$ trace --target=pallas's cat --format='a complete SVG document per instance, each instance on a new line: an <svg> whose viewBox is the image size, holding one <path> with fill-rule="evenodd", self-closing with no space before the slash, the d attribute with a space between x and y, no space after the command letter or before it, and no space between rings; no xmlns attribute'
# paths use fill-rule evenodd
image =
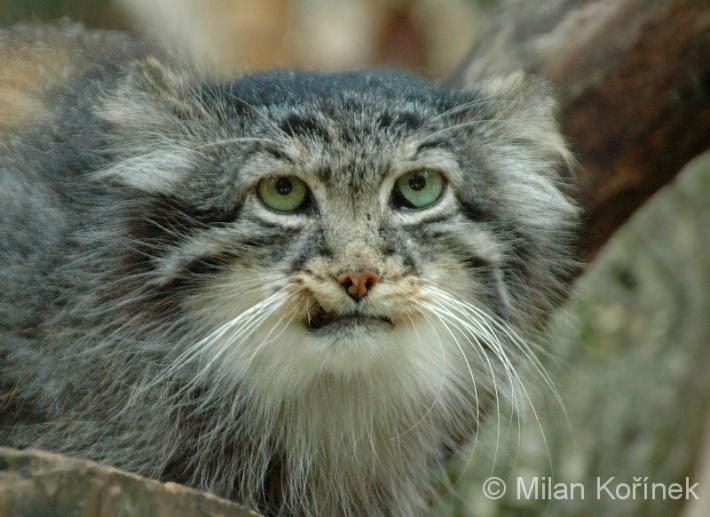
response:
<svg viewBox="0 0 710 517"><path fill-rule="evenodd" d="M64 26L7 30L0 39L10 68L29 64L35 83L0 136L0 445L41 448L105 462L146 476L176 481L242 501L270 515L413 515L426 513L433 480L449 455L476 434L481 418L501 397L519 394L517 370L532 359L530 341L555 303L570 268L569 245L578 210L563 192L570 158L554 121L554 103L540 84L518 75L454 91L402 72L368 71L327 74L297 71L262 72L231 79L215 79L151 53L128 37Z"/></svg>

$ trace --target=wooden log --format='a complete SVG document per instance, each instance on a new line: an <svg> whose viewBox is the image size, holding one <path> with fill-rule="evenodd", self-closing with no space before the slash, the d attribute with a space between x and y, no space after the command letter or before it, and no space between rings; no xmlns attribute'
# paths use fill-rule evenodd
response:
<svg viewBox="0 0 710 517"><path fill-rule="evenodd" d="M216 517L259 517L257 514L235 503L173 483L162 483L125 472L109 466L41 451L28 450L22 451L0 447L0 515L17 517L44 516L104 517L129 515L139 517L159 516L186 517L201 515Z"/></svg>
<svg viewBox="0 0 710 517"><path fill-rule="evenodd" d="M577 197L586 212L579 252L584 259L591 259L617 228L647 199L676 175L688 161L710 147L710 5L707 0L547 0L543 2L514 0L504 2L470 53L447 80L458 87L474 83L484 77L520 69L546 77L557 86L562 128L582 166L577 176Z"/></svg>

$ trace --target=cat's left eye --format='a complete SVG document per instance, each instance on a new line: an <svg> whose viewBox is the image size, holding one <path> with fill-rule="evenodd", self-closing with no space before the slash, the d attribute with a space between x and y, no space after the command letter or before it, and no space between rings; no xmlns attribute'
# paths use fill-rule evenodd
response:
<svg viewBox="0 0 710 517"><path fill-rule="evenodd" d="M280 176L265 179L260 182L257 189L259 197L264 204L269 208L276 211L285 213L294 212L302 208L306 205L308 198L308 188L302 180L294 176Z"/></svg>
<svg viewBox="0 0 710 517"><path fill-rule="evenodd" d="M441 173L431 169L419 169L404 174L396 180L393 195L393 201L396 207L401 208L406 208L421 209L432 205L440 199L445 189L446 182Z"/></svg>

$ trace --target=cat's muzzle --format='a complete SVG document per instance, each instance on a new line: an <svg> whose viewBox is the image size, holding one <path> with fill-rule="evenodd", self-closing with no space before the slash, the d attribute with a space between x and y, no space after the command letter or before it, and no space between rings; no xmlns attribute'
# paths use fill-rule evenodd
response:
<svg viewBox="0 0 710 517"><path fill-rule="evenodd" d="M386 316L378 315L365 314L361 312L349 312L341 313L325 311L318 303L316 310L305 319L304 324L309 331L319 334L342 331L363 330L374 330L378 329L387 330L394 327L392 320Z"/></svg>

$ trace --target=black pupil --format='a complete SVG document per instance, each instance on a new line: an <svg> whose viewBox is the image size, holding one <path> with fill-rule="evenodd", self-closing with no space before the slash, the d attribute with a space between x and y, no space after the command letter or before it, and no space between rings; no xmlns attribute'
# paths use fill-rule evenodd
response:
<svg viewBox="0 0 710 517"><path fill-rule="evenodd" d="M287 178L279 178L275 183L275 189L277 193L284 196L290 194L293 189L293 185L291 181Z"/></svg>
<svg viewBox="0 0 710 517"><path fill-rule="evenodd" d="M408 184L411 189L415 191L419 191L423 189L426 185L427 180L425 174L421 173L409 177Z"/></svg>

